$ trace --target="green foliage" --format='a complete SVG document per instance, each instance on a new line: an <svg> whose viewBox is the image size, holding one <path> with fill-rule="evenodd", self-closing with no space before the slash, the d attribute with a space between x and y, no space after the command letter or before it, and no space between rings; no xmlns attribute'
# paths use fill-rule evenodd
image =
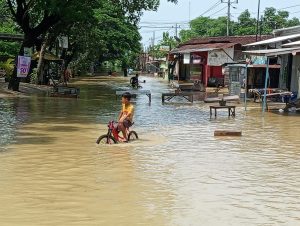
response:
<svg viewBox="0 0 300 226"><path fill-rule="evenodd" d="M180 38L184 41L190 40L192 38L200 36L225 36L227 32L227 17L220 17L215 19L207 17L198 17L190 22L191 29L185 30L180 31ZM289 19L289 13L286 11L278 11L274 7L266 8L260 22L261 26L261 34L271 34L274 29L278 29L288 27L300 25L300 22L298 18ZM231 35L255 35L256 31L257 19L251 16L248 10L246 10L240 14L237 21L231 21Z"/></svg>
<svg viewBox="0 0 300 226"><path fill-rule="evenodd" d="M185 41L198 36L202 36L206 37L211 36L222 36L226 35L227 29L227 21L226 17L220 17L216 19L214 19L207 17L199 17L191 21L190 25L191 29L189 30L182 30L180 33L180 38L184 41Z"/></svg>
<svg viewBox="0 0 300 226"><path fill-rule="evenodd" d="M72 60L75 65L88 68L91 63L96 61L101 62L109 60L112 61L118 60L125 65L132 65L137 55L141 50L140 42L141 38L137 25L143 11L148 10L157 10L160 0L141 0L137 1L127 0L34 0L0 0L0 5L6 6L6 12L10 12L8 16L12 18L25 36L23 46L29 47L34 46L39 47L41 37L50 49L54 49L59 36L69 36L69 47L68 51L63 51L63 57L68 65ZM10 49L4 52L16 53L15 50ZM176 3L178 0L167 0Z"/></svg>
<svg viewBox="0 0 300 226"><path fill-rule="evenodd" d="M151 47L149 51L150 55L156 58L162 58L166 56L168 52L161 47L168 47L169 51L170 50L176 47L178 43L177 42L174 38L173 36L172 38L168 32L164 32L163 35L163 39L156 45Z"/></svg>
<svg viewBox="0 0 300 226"><path fill-rule="evenodd" d="M9 11L6 4L4 0L0 0L0 33L14 34L18 33L18 28L13 21L9 13ZM0 39L0 55L2 55L12 57L16 56L18 54L20 46L20 43L16 42L6 41L1 41Z"/></svg>
<svg viewBox="0 0 300 226"><path fill-rule="evenodd" d="M37 68L34 68L32 71L31 75L30 73L30 83L33 84L38 84L38 77Z"/></svg>
<svg viewBox="0 0 300 226"><path fill-rule="evenodd" d="M247 9L246 11L242 12L238 18L238 19L237 23L234 23L233 26L234 34L239 35L251 35L256 34L256 21L258 21L254 18L252 18L250 13Z"/></svg>
<svg viewBox="0 0 300 226"><path fill-rule="evenodd" d="M7 77L10 77L12 75L14 67L14 59L8 59L8 60L4 62L0 62L0 68L4 69Z"/></svg>

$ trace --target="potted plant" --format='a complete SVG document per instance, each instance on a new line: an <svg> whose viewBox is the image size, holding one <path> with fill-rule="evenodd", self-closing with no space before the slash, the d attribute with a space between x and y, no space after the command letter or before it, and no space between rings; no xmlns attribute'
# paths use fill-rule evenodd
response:
<svg viewBox="0 0 300 226"><path fill-rule="evenodd" d="M226 101L224 99L224 95L222 94L220 94L219 97L220 98L222 99L219 101L219 105L222 106L226 106Z"/></svg>
<svg viewBox="0 0 300 226"><path fill-rule="evenodd" d="M219 105L222 106L226 106L226 102L223 97L219 102Z"/></svg>

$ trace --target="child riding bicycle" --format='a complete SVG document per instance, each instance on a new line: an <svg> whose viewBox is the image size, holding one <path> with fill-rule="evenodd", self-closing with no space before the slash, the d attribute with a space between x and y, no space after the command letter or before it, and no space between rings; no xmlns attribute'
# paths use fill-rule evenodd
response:
<svg viewBox="0 0 300 226"><path fill-rule="evenodd" d="M122 109L119 115L118 122L118 130L122 132L124 138L124 142L126 142L128 141L128 137L127 132L128 128L132 126L133 122L134 111L134 107L131 103L130 101L131 99L131 95L129 92L125 92L122 96Z"/></svg>

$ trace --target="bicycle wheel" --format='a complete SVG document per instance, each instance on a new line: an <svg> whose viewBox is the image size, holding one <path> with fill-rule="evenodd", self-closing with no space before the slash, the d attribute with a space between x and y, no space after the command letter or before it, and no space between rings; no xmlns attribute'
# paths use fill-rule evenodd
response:
<svg viewBox="0 0 300 226"><path fill-rule="evenodd" d="M100 136L97 140L96 143L99 144L116 144L117 142L114 137L106 135L102 135L104 136Z"/></svg>
<svg viewBox="0 0 300 226"><path fill-rule="evenodd" d="M135 131L131 131L128 136L128 141L133 141L139 139L138 136L138 135Z"/></svg>

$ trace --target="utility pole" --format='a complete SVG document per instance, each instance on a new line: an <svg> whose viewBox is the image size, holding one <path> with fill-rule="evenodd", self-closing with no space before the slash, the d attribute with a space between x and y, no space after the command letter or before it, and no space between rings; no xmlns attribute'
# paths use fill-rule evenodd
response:
<svg viewBox="0 0 300 226"><path fill-rule="evenodd" d="M155 38L156 35L154 30L153 33L152 44L153 48L155 46L155 42L156 36Z"/></svg>
<svg viewBox="0 0 300 226"><path fill-rule="evenodd" d="M180 24L179 26L178 23L176 23L174 29L175 27L175 37L178 37L178 28L180 28Z"/></svg>
<svg viewBox="0 0 300 226"><path fill-rule="evenodd" d="M191 20L191 1L189 1L189 23Z"/></svg>
<svg viewBox="0 0 300 226"><path fill-rule="evenodd" d="M227 1L227 2L225 0L221 0L221 3L227 3L228 6L227 15L227 36L230 36L230 32L231 16L231 5L234 4L238 4L238 0L232 0L234 1L228 0Z"/></svg>
<svg viewBox="0 0 300 226"><path fill-rule="evenodd" d="M260 0L258 0L258 5L257 18L256 33L256 43L258 40L259 29L260 17Z"/></svg>

